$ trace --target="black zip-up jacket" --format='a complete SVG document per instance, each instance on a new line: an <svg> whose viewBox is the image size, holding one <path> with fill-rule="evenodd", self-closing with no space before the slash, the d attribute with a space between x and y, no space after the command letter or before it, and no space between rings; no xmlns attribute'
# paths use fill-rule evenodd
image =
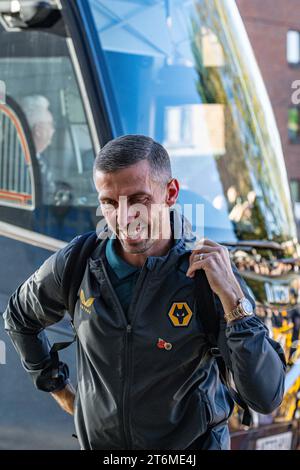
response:
<svg viewBox="0 0 300 470"><path fill-rule="evenodd" d="M201 449L229 449L230 443L227 420L232 411L233 402L227 390L221 382L215 358L208 354L207 340L195 309L194 280L185 276L189 263L189 241L193 239L189 223L175 211L171 211L172 230L174 234L174 220L181 225L181 236L165 256L148 257L137 280L129 310L130 325L107 276L105 252L106 241L101 241L88 261L80 289L74 315L74 326L77 333L77 370L78 382L75 403L75 425L81 449L186 449L201 440ZM63 387L68 382L68 367L63 363L55 370L44 328L61 320L65 313L61 283L63 268L76 239L52 256L11 296L4 316L5 326L20 356L25 369L30 373L37 388L49 392ZM227 325L223 318L223 309L219 300L220 328L218 343L223 356L233 375L236 387L247 404L260 413L270 413L280 405L284 393L285 363L284 354L279 344L270 338L267 329L259 318L255 316L236 321ZM246 296L255 304L245 283L233 264L234 272Z"/></svg>

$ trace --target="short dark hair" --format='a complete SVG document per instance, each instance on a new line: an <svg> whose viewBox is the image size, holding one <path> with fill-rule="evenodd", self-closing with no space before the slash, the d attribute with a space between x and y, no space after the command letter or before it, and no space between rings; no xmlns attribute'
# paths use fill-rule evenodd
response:
<svg viewBox="0 0 300 470"><path fill-rule="evenodd" d="M170 158L165 148L160 144L149 137L142 135L131 134L122 136L109 141L99 152L94 163L94 171L100 171L108 173L131 166L142 160L147 160L152 171L151 174L155 177L151 178L162 184L167 183L172 177Z"/></svg>

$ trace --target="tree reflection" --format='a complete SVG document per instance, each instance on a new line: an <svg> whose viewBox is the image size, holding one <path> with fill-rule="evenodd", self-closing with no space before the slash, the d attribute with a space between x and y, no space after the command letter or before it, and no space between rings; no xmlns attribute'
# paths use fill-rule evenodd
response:
<svg viewBox="0 0 300 470"><path fill-rule="evenodd" d="M219 2L215 0L200 0L195 6L197 15L191 16L190 40L197 73L196 87L202 104L216 104L223 105L225 121L225 154L214 156L226 200L229 217L233 225L237 238L241 240L260 239L280 240L288 227L288 215L290 210L288 206L287 197L283 192L283 185L276 165L272 166L276 159L262 110L261 104L257 98L253 84L240 58L238 46L231 38L230 25L224 11L219 8ZM216 39L211 41L211 54L207 49L208 35ZM237 194L235 198L227 197L232 190ZM213 65L214 47L216 52L216 65ZM223 56L223 61L220 60L220 48Z"/></svg>

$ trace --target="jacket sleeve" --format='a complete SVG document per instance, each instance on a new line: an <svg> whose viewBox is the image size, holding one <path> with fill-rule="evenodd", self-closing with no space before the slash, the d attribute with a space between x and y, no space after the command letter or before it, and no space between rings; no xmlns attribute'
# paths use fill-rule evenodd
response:
<svg viewBox="0 0 300 470"><path fill-rule="evenodd" d="M237 390L249 407L258 412L264 414L268 414L275 410L281 403L283 398L285 378L286 362L284 353L279 343L270 338L268 329L260 319L256 316L241 319L227 324L224 318L224 311L220 299L216 297L217 308L220 314L220 330L218 340L218 346L226 364L232 372L235 385ZM255 302L249 290L247 285L234 264L232 264L233 271L245 295L250 301L255 309Z"/></svg>
<svg viewBox="0 0 300 470"><path fill-rule="evenodd" d="M48 392L59 391L69 382L69 371L67 365L57 360L57 356L50 354L51 347L44 329L58 322L64 317L65 309L61 286L61 278L66 261L76 238L71 243L48 258L36 272L21 285L17 289L10 298L3 316L5 329L9 335L21 359L23 366L32 378L36 388Z"/></svg>

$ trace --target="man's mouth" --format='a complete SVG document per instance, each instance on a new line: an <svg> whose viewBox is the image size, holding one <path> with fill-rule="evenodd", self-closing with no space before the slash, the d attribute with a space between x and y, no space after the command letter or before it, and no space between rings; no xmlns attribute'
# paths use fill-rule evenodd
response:
<svg viewBox="0 0 300 470"><path fill-rule="evenodd" d="M140 223L134 228L133 227L129 227L127 232L119 231L121 232L119 232L122 239L129 240L136 240L140 238L141 238L142 233L147 229L147 226Z"/></svg>

